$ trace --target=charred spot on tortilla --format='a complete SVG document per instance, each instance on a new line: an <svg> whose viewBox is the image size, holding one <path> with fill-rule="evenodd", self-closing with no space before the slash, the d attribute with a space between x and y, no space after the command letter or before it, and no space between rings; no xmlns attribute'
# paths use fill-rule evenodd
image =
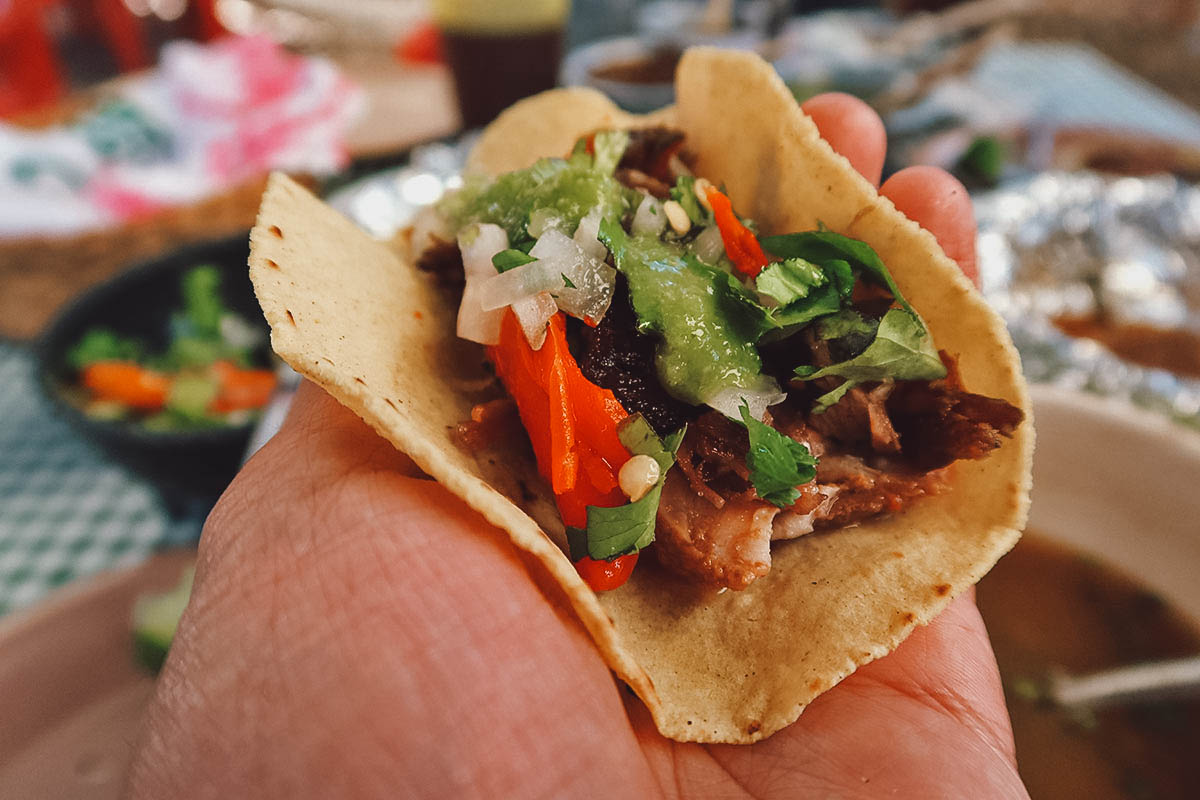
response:
<svg viewBox="0 0 1200 800"><path fill-rule="evenodd" d="M434 286L439 270L425 273L280 176L272 179L252 239L251 274L278 353L361 417L538 561L560 586L613 671L643 700L663 735L690 741L752 742L794 721L809 701L861 665L890 651L918 624L926 623L1013 545L1026 518L1032 437L1028 416L1005 437L1003 417L992 420L995 434L957 437L943 449L998 444L985 457L936 468L937 488L909 480L922 464L905 461L905 427L879 415L901 399L957 425L964 401L950 386L933 398L896 398L897 388L873 395L876 353L858 362L860 382L831 397L846 382L854 335L893 342L910 362L929 372L950 368L915 336L918 321L938 348L955 355L963 387L1028 414L1028 399L1014 350L1001 323L927 233L901 215L826 144L769 66L750 54L697 49L683 56L677 82L678 105L644 119L624 114L596 92L561 89L518 103L486 129L469 156L468 184L572 153L580 138L596 133L589 159L619 168L614 131L658 128L681 131L690 161L673 154L666 161L708 181L683 192L678 174L666 197L624 204L630 188L618 180L610 208L621 211L587 247L598 260L627 279L638 335L665 338L667 324L612 250L641 235L633 231L673 212L675 240L692 249L713 245L720 214L738 246L797 232L836 234L824 243L850 248L860 274L871 267L853 241L868 246L886 267L896 305L866 325L847 314L830 345L831 362L793 380L762 357L754 373L750 350L741 351L742 375L767 375L789 399L773 404L765 384L746 402L686 418L688 435L630 423L602 441L611 467L620 448L661 460L658 500L705 484L724 506L700 499L716 515L781 518L792 511L768 502L822 504L797 477L813 469L817 484L842 477L864 507L902 506L891 513L865 517L850 530L798 535L808 521L790 520L795 539L766 546L769 568L740 591L712 592L673 575L654 557L643 558L621 588L595 594L579 576L567 552L575 545L622 547L621 536L640 539L655 521L618 494L607 495L614 509L598 516L600 537L567 536L553 481L538 474L537 439L509 451L464 451L453 434L481 399L456 373L463 359L451 343L458 315L457 290ZM754 330L757 280L674 263L677 276L704 275L704 296L740 313L730 331ZM539 353L558 370L585 359L580 340L605 322L598 305L569 326L549 324ZM802 456L790 431L812 430L816 404L830 411L857 388L854 428L824 420L826 443L840 450ZM760 260L748 249L746 264L763 268L781 291L804 281L804 266L770 267L794 257L775 253ZM517 268L542 237L513 224L503 271L480 258L500 278ZM563 271L555 280L553 304L570 303L572 287L598 303L617 300ZM622 370L656 380L690 412L705 402L663 379L656 369ZM745 453L721 462L726 423L745 433ZM572 473L600 490L611 479L587 463ZM598 386L589 398L604 409L626 402ZM582 426L606 425L604 413L581 413ZM668 184L647 165L623 167ZM287 311L303 302L315 306L298 320ZM593 181L581 168L556 180ZM896 625L897 608L910 610L913 621ZM897 483L928 491L908 499ZM527 332L518 324L509 331L520 342ZM571 386L591 378L571 370ZM271 226L289 230L285 240L271 234ZM414 310L423 313L426 324L411 324Z"/></svg>

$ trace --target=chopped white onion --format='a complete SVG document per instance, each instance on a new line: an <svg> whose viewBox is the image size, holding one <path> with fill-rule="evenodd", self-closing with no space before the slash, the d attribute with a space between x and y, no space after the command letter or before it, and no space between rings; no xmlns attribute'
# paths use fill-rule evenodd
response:
<svg viewBox="0 0 1200 800"><path fill-rule="evenodd" d="M497 225L488 223L480 224L476 223L465 228L458 234L458 242L462 257L466 276L469 281L472 277L487 278L496 275L497 271L492 262L493 256L508 248L508 239L505 230Z"/></svg>
<svg viewBox="0 0 1200 800"><path fill-rule="evenodd" d="M559 288L552 290L556 296L559 308L565 312L580 319L598 321L602 318L612 300L615 285L616 271L601 260L586 253L576 241L555 230L549 230L542 236L530 251L530 255L538 258L548 271L560 277Z"/></svg>
<svg viewBox="0 0 1200 800"><path fill-rule="evenodd" d="M741 421L741 409L743 405L748 406L751 417L762 422L767 407L774 405L786 399L786 394L780 390L774 379L762 375L760 385L752 390L735 387L723 389L710 398L706 399L705 403L729 418Z"/></svg>
<svg viewBox="0 0 1200 800"><path fill-rule="evenodd" d="M667 221L665 212L660 201L650 195L646 195L635 213L632 225L632 231L636 234L649 234L658 235L663 229Z"/></svg>
<svg viewBox="0 0 1200 800"><path fill-rule="evenodd" d="M531 344L537 349L545 339L545 323L558 309L587 321L597 322L602 318L612 300L616 277L616 270L588 252L575 240L556 228L546 229L530 251L534 261L500 273L494 267L491 257L508 246L507 235L498 225L473 225L459 236L467 279L459 316L459 336L491 345L498 340L500 322L506 306L512 306ZM598 228L599 213L587 225ZM589 233L581 222L584 238ZM605 255L606 249L592 238Z"/></svg>
<svg viewBox="0 0 1200 800"><path fill-rule="evenodd" d="M538 350L543 346L547 333L547 328L549 321L558 310L555 300L548 292L542 292L513 303L512 308L532 349Z"/></svg>
<svg viewBox="0 0 1200 800"><path fill-rule="evenodd" d="M581 220L574 234L573 239L583 252L595 259L602 261L607 258L607 247L598 240L599 227L603 216L603 209L598 206Z"/></svg>
<svg viewBox="0 0 1200 800"><path fill-rule="evenodd" d="M702 262L712 265L717 264L725 253L724 243L718 227L714 225L710 225L703 230L691 244L691 250Z"/></svg>
<svg viewBox="0 0 1200 800"><path fill-rule="evenodd" d="M457 335L463 339L489 345L498 344L503 310L485 310L482 305L487 282L497 276L497 271L491 260L494 255L508 247L507 233L498 226L490 224L476 224L461 231L458 240L463 259L466 280L457 320Z"/></svg>
<svg viewBox="0 0 1200 800"><path fill-rule="evenodd" d="M596 270L588 273L586 277L575 283L575 288L566 287L558 291L557 296L558 307L566 313L582 320L597 323L602 319L612 301L615 286L616 270L602 262Z"/></svg>
<svg viewBox="0 0 1200 800"><path fill-rule="evenodd" d="M503 310L484 311L481 306L481 300L484 295L483 282L479 280L468 280L464 288L463 295L458 314L456 332L460 338L486 345L498 344L503 316Z"/></svg>
<svg viewBox="0 0 1200 800"><path fill-rule="evenodd" d="M482 309L487 310L499 309L542 292L556 292L565 285L562 274L553 263L545 260L537 260L508 270L484 281L485 294L482 301Z"/></svg>

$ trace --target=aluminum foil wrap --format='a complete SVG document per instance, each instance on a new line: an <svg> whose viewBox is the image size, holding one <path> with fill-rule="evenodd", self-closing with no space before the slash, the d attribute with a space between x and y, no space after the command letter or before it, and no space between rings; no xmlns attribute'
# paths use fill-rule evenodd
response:
<svg viewBox="0 0 1200 800"><path fill-rule="evenodd" d="M1094 340L1067 336L1052 324L1052 318L1061 314L1086 315L1102 308L1112 321L1181 328L1200 333L1200 189L1168 176L1108 178L1097 174L1049 172L1018 179L974 198L979 228L978 251L983 293L1005 318L1021 356L1028 379L1123 398L1200 427L1200 380L1181 377L1164 370L1145 368L1120 359Z"/></svg>
<svg viewBox="0 0 1200 800"><path fill-rule="evenodd" d="M469 134L452 141L427 144L412 149L405 165L386 169L357 180L331 193L327 199L328 203L379 240L389 240L408 224L423 207L437 202L446 191L462 185L461 173L476 136Z"/></svg>

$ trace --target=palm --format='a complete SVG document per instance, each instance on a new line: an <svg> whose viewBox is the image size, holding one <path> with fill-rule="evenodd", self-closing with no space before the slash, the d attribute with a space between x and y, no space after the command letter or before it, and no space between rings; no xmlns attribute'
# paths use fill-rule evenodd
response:
<svg viewBox="0 0 1200 800"><path fill-rule="evenodd" d="M538 573L497 531L439 486L416 478L413 464L317 388L305 385L284 429L244 470L206 525L194 597L162 679L132 783L138 796L235 796L254 786L256 796L538 796L685 797L1025 796L1013 763L1011 736L987 635L970 598L962 598L888 657L865 667L813 703L797 723L754 746L701 746L671 742L658 735L644 707L614 681L583 629ZM845 112L813 109L823 132L865 174L877 176L883 147L861 139ZM926 223L952 252L971 231L959 210L936 207L910 214ZM906 191L919 201L935 193L923 175L891 195L902 209Z"/></svg>

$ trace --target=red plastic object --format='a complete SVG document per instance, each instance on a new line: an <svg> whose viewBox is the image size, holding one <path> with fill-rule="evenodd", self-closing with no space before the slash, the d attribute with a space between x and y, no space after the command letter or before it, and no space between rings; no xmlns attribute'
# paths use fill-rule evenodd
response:
<svg viewBox="0 0 1200 800"><path fill-rule="evenodd" d="M403 63L424 64L433 64L442 63L444 59L441 34L432 22L427 21L419 24L398 42L394 50L395 58Z"/></svg>
<svg viewBox="0 0 1200 800"><path fill-rule="evenodd" d="M5 117L53 103L61 97L65 87L57 61L54 44L46 29L44 17L47 0L0 0L0 117Z"/></svg>

